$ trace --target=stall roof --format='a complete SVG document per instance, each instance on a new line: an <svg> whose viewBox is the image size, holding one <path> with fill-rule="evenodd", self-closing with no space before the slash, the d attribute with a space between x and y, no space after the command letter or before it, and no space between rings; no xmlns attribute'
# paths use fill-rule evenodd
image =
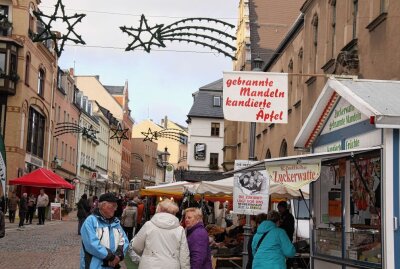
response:
<svg viewBox="0 0 400 269"><path fill-rule="evenodd" d="M9 185L18 185L38 187L52 188L69 189L74 189L75 187L64 179L50 170L44 168L40 168L36 170L19 178L9 180Z"/></svg>
<svg viewBox="0 0 400 269"><path fill-rule="evenodd" d="M375 125L376 128L400 128L400 81L384 80L348 79L339 79L331 77L327 82L295 140L294 145L297 148L309 148L309 144L310 138L316 137L321 129L316 128L318 125L323 126L328 117L324 117L334 108L334 103L337 97L342 97L346 100L362 113L368 117L374 117Z"/></svg>
<svg viewBox="0 0 400 269"><path fill-rule="evenodd" d="M328 160L340 158L358 154L382 148L378 146L376 147L364 148L345 150L338 152L313 153L312 154L296 155L292 156L275 158L267 159L260 161L246 167L235 170L230 171L225 173L227 175L238 173L242 173L252 171L258 171L266 169L266 166L271 165L289 164L308 163L312 163L316 161L328 161Z"/></svg>

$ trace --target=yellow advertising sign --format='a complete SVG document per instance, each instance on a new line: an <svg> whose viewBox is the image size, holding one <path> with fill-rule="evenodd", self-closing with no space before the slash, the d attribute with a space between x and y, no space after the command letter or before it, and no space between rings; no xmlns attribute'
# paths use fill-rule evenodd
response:
<svg viewBox="0 0 400 269"><path fill-rule="evenodd" d="M318 179L320 175L320 171L321 165L320 163L315 163L313 164L290 164L270 166L266 166L266 168L270 181L274 183L283 184L288 187L292 189L297 190L306 185Z"/></svg>

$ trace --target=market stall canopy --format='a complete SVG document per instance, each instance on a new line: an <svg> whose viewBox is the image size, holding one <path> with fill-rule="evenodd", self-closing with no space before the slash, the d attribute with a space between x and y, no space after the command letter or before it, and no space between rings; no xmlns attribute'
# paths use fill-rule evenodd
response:
<svg viewBox="0 0 400 269"><path fill-rule="evenodd" d="M220 195L232 195L234 182L234 177L230 177L228 178L211 182L201 182L197 189L197 194ZM291 199L302 197L300 190L294 190L286 187L282 184L275 184L271 182L269 191L271 198L276 199L284 199L282 198ZM307 185L300 189L302 190L305 199L309 199L309 189Z"/></svg>
<svg viewBox="0 0 400 269"><path fill-rule="evenodd" d="M143 189L140 192L141 195L148 196L182 196L183 192L187 189L189 189L189 191L195 192L199 183L193 183L186 181L178 181L180 182L176 182L165 184L154 186L150 186Z"/></svg>
<svg viewBox="0 0 400 269"><path fill-rule="evenodd" d="M36 170L19 178L9 180L9 185L18 185L38 187L49 188L72 189L76 188L64 179L50 170L44 168L40 168Z"/></svg>

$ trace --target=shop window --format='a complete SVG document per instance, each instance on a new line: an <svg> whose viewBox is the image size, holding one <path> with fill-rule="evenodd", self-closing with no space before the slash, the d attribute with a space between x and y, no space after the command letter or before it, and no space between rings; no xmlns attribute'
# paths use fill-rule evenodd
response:
<svg viewBox="0 0 400 269"><path fill-rule="evenodd" d="M379 150L368 153L360 154L355 156L322 163L320 179L313 184L313 197L316 226L314 231L315 251L317 255L331 256L350 261L366 268L377 268L382 262L382 250L381 241L382 237L381 224L381 160Z"/></svg>
<svg viewBox="0 0 400 269"><path fill-rule="evenodd" d="M211 123L211 136L219 136L220 130L220 123Z"/></svg>
<svg viewBox="0 0 400 269"><path fill-rule="evenodd" d="M38 86L37 91L38 95L42 96L42 97L44 96L45 80L45 71L41 68L39 69L38 78Z"/></svg>
<svg viewBox="0 0 400 269"><path fill-rule="evenodd" d="M28 152L39 157L43 158L44 140L45 121L45 117L40 113L33 108L31 107L29 111L28 127L27 144L27 152Z"/></svg>

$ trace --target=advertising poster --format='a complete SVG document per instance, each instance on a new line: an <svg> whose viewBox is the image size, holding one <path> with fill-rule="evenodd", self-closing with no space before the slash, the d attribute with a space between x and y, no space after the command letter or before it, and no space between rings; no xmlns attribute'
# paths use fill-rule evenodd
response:
<svg viewBox="0 0 400 269"><path fill-rule="evenodd" d="M264 213L268 212L269 196L269 181L266 174L265 170L260 171L253 171L241 173L236 173L234 176L233 205L233 211L238 214L256 215L260 213ZM250 165L255 162L245 160L235 160L235 170Z"/></svg>
<svg viewBox="0 0 400 269"><path fill-rule="evenodd" d="M51 208L51 220L61 220L61 203L52 203L50 204Z"/></svg>
<svg viewBox="0 0 400 269"><path fill-rule="evenodd" d="M287 123L288 111L288 73L253 72L233 71L231 72L224 72L223 77L223 111L225 119L233 121L255 122L266 123Z"/></svg>

